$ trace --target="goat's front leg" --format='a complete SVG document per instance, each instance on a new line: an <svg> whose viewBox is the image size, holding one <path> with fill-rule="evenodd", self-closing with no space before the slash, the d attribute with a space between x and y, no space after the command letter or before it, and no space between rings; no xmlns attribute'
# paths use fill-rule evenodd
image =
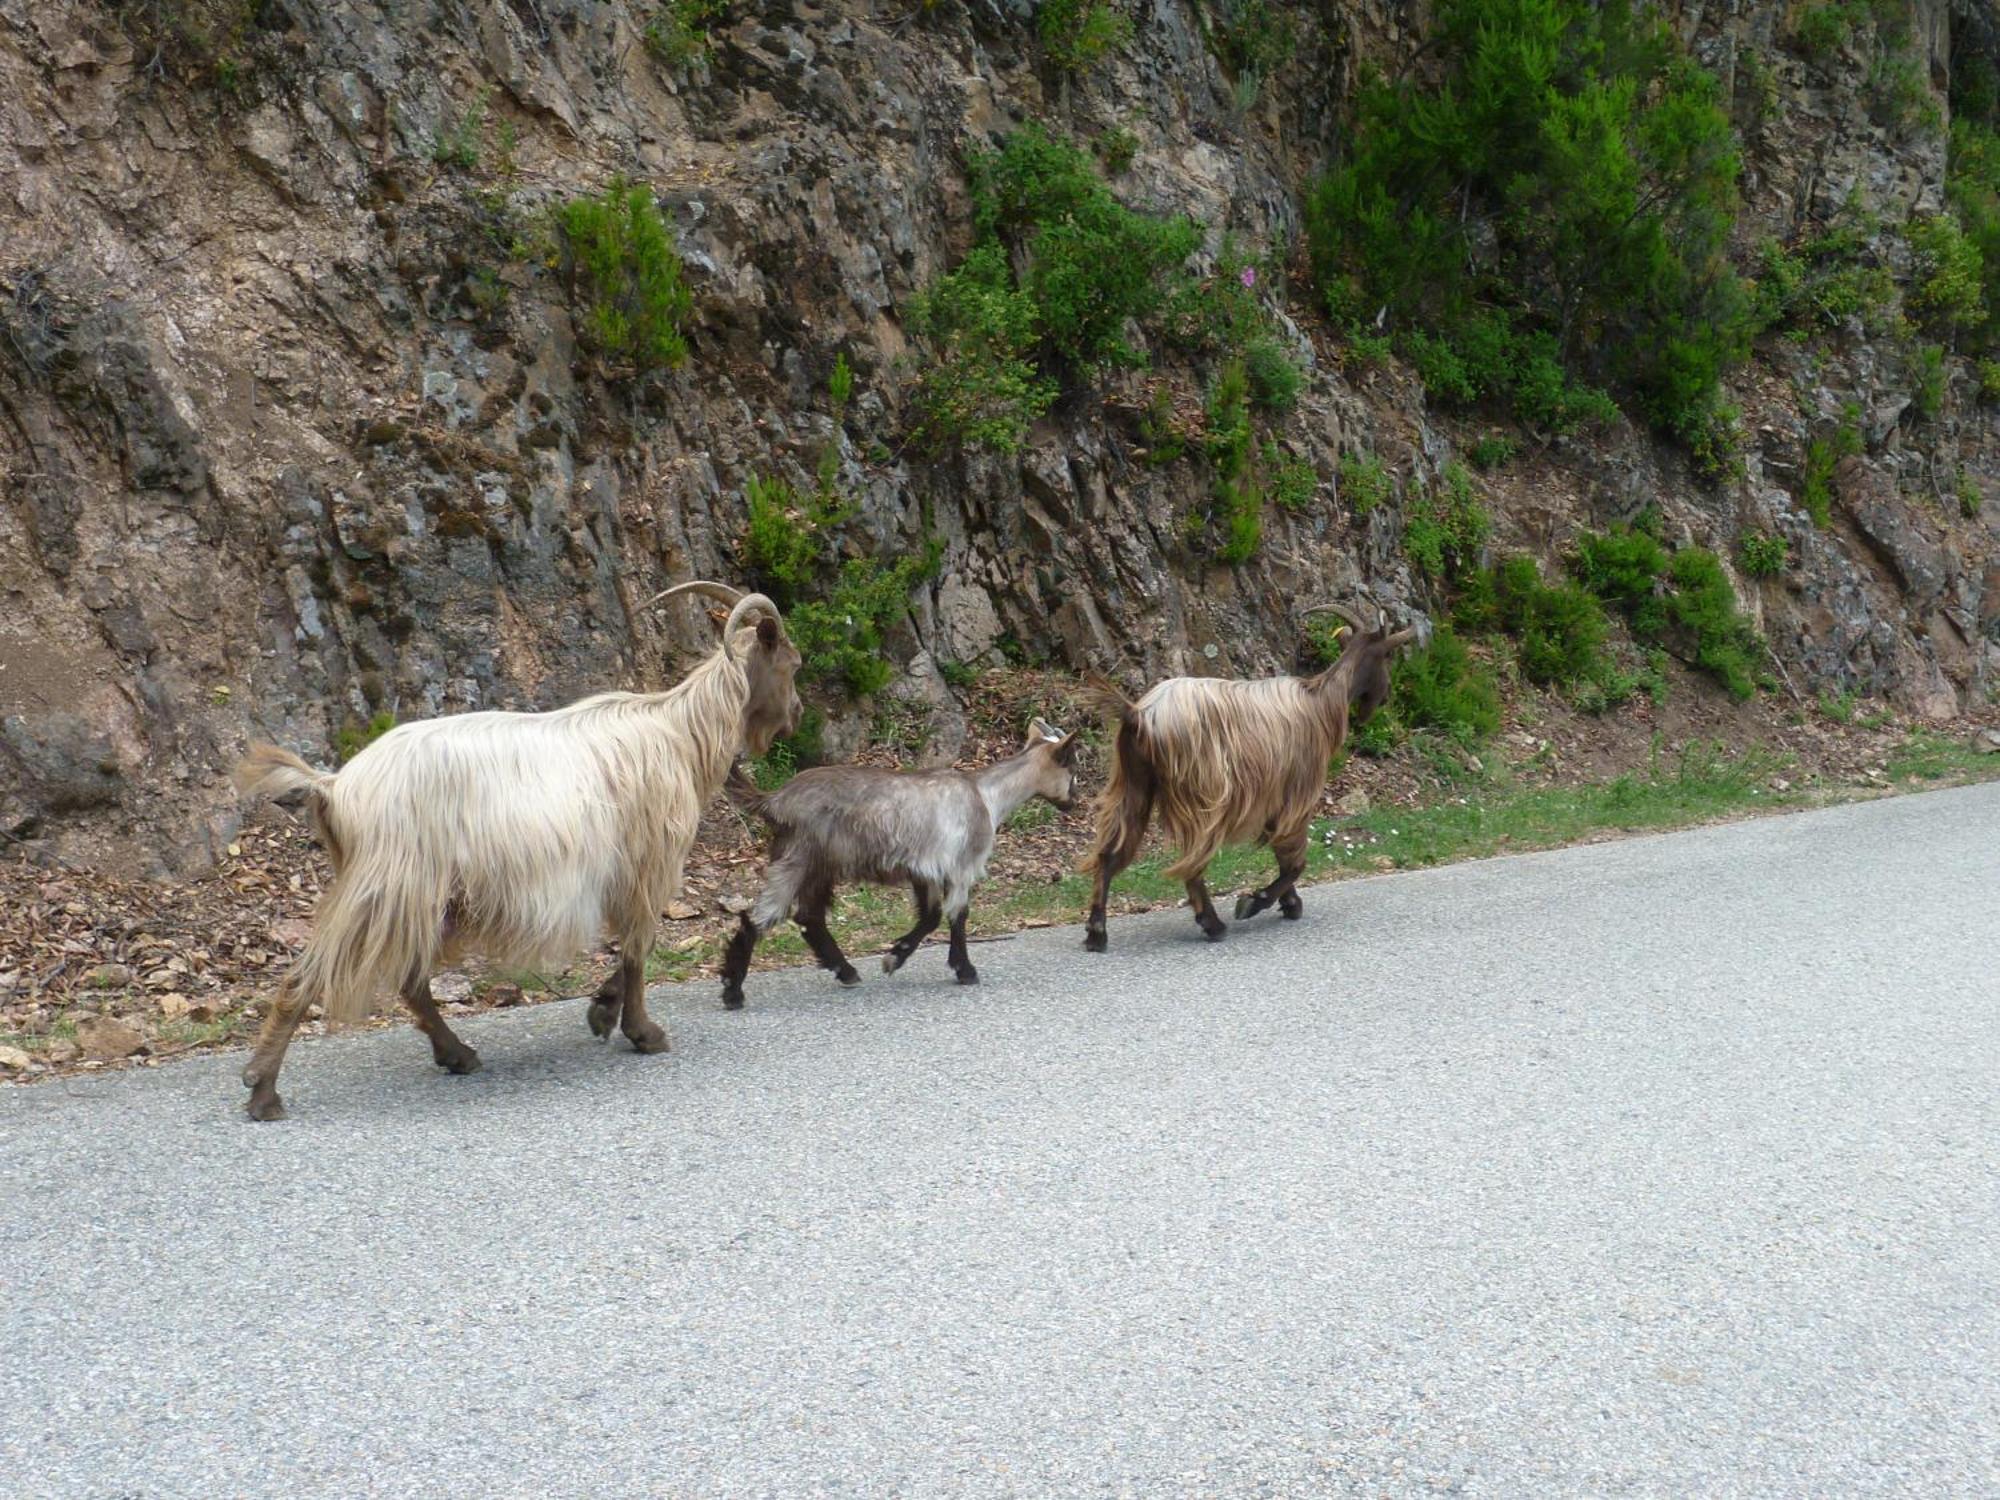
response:
<svg viewBox="0 0 2000 1500"><path fill-rule="evenodd" d="M416 1025L430 1040L435 1063L453 1074L462 1075L478 1071L483 1065L477 1051L464 1042L451 1030L439 1011L427 976L405 984L400 994L413 1015Z"/></svg>
<svg viewBox="0 0 2000 1500"><path fill-rule="evenodd" d="M895 973L942 921L942 903L935 887L926 881L917 880L912 883L917 919L912 928L893 942L888 952L883 955L882 966L885 973Z"/></svg>
<svg viewBox="0 0 2000 1500"><path fill-rule="evenodd" d="M961 985L977 985L979 976L969 957L967 932L968 908L962 903L951 918L949 932L949 963Z"/></svg>
<svg viewBox="0 0 2000 1500"><path fill-rule="evenodd" d="M621 991L620 1029L635 1051L644 1054L666 1052L669 1047L666 1031L647 1016L645 995L645 959L651 948L651 932L636 940L621 940L621 959L618 977Z"/></svg>
<svg viewBox="0 0 2000 1500"><path fill-rule="evenodd" d="M1239 896L1235 908L1235 918L1241 921L1277 904L1285 918L1295 920L1302 914L1302 903L1294 888L1304 869L1307 834L1303 829L1295 838L1291 837L1272 843L1278 867L1276 877L1268 886L1254 892L1246 892Z"/></svg>
<svg viewBox="0 0 2000 1500"><path fill-rule="evenodd" d="M622 965L608 976L592 999L587 1012L587 1020L591 1033L598 1038L608 1038L619 1022L623 999Z"/></svg>
<svg viewBox="0 0 2000 1500"><path fill-rule="evenodd" d="M1217 915L1204 878L1200 874L1186 881L1185 887L1198 925L1208 940L1212 942L1220 941L1226 936L1227 926Z"/></svg>
<svg viewBox="0 0 2000 1500"><path fill-rule="evenodd" d="M832 893L830 888L815 889L802 897L796 912L796 917L805 938L820 965L832 972L843 986L851 987L860 984L860 977L827 928L826 915Z"/></svg>

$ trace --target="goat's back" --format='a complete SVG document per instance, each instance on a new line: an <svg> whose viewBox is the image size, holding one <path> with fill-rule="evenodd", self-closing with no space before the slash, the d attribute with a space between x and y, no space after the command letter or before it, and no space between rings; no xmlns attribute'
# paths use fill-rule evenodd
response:
<svg viewBox="0 0 2000 1500"><path fill-rule="evenodd" d="M853 766L816 768L799 773L763 801L761 812L774 828L780 847L797 850L809 845L808 856L829 880L903 881L914 877L945 884L978 877L992 847L992 824L986 805L971 777L955 770L903 771Z"/></svg>

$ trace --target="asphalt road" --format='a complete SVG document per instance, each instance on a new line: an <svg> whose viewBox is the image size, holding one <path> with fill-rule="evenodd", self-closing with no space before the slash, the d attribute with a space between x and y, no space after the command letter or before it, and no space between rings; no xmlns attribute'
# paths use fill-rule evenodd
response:
<svg viewBox="0 0 2000 1500"><path fill-rule="evenodd" d="M284 1075L291 1122L242 1122L236 1055L90 1081L0 1091L0 1490L12 1495L851 1495L2000 1494L2000 785L1316 889L1299 924L1264 915L1210 947L1181 912L1113 921L1109 955L1084 955L1071 928L975 948L985 984L958 990L937 948L849 993L818 973L755 976L747 1012L722 1013L708 984L660 994L676 1050L651 1059L591 1042L575 1001L467 1023L488 1067L467 1079L438 1075L413 1030L300 1042Z"/></svg>

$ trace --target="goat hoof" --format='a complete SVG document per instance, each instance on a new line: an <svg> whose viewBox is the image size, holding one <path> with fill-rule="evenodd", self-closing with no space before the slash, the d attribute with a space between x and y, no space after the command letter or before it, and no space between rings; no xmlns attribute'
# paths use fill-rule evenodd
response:
<svg viewBox="0 0 2000 1500"><path fill-rule="evenodd" d="M963 986L977 985L979 981L978 971L972 965L968 965L962 969L956 971L957 982Z"/></svg>
<svg viewBox="0 0 2000 1500"><path fill-rule="evenodd" d="M466 1075L479 1071L484 1064L474 1048L462 1045L442 1051L434 1057L437 1064L453 1075Z"/></svg>
<svg viewBox="0 0 2000 1500"><path fill-rule="evenodd" d="M722 993L722 1003L724 1008L730 1010L738 1010L743 1008L745 1004L745 997L741 988L725 987Z"/></svg>
<svg viewBox="0 0 2000 1500"><path fill-rule="evenodd" d="M628 1033L627 1037L634 1051L643 1054L654 1054L667 1052L669 1048L667 1036L663 1029L656 1025L649 1025L643 1029Z"/></svg>
<svg viewBox="0 0 2000 1500"><path fill-rule="evenodd" d="M1211 925L1203 924L1201 929L1206 940L1212 943L1223 941L1227 934L1227 926L1218 920Z"/></svg>
<svg viewBox="0 0 2000 1500"><path fill-rule="evenodd" d="M883 954L881 963L884 974L892 974L898 971L904 960L904 956L892 950Z"/></svg>
<svg viewBox="0 0 2000 1500"><path fill-rule="evenodd" d="M1289 895L1280 902L1281 916L1287 920L1297 920L1303 915L1303 908L1302 901L1295 895Z"/></svg>
<svg viewBox="0 0 2000 1500"><path fill-rule="evenodd" d="M273 1088L256 1087L246 1105L246 1111L250 1119L260 1122L282 1121L288 1116L281 1099Z"/></svg>
<svg viewBox="0 0 2000 1500"><path fill-rule="evenodd" d="M1234 915L1236 920L1241 921L1254 916L1264 909L1255 893L1245 893L1238 896L1235 904Z"/></svg>
<svg viewBox="0 0 2000 1500"><path fill-rule="evenodd" d="M1105 931L1092 929L1086 932L1083 945L1087 951L1101 953L1108 951L1108 935Z"/></svg>
<svg viewBox="0 0 2000 1500"><path fill-rule="evenodd" d="M616 1022L619 1012L618 1005L608 1005L600 1000L594 1000L587 1011L587 1023L593 1036L602 1039L609 1036Z"/></svg>
<svg viewBox="0 0 2000 1500"><path fill-rule="evenodd" d="M859 973L850 965L845 965L837 971L835 977L843 987L858 987L862 982Z"/></svg>

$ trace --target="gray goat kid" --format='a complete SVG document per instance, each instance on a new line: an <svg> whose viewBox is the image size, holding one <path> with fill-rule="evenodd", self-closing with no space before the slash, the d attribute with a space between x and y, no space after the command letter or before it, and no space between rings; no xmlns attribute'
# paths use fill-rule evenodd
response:
<svg viewBox="0 0 2000 1500"><path fill-rule="evenodd" d="M909 884L915 896L917 922L883 957L884 972L894 973L942 921L950 922L950 965L961 984L977 984L978 974L968 956L965 926L971 892L984 874L999 827L1019 806L1038 796L1064 809L1073 801L1076 741L1037 717L1019 754L977 770L894 771L867 767L821 767L802 772L772 794L759 795L740 772L727 784L731 798L771 826L772 854L764 889L740 922L723 964L723 1005L734 1010L744 1004L742 983L758 939L794 911L815 958L846 986L861 980L826 927L826 911L837 885L858 881L887 885Z"/></svg>

